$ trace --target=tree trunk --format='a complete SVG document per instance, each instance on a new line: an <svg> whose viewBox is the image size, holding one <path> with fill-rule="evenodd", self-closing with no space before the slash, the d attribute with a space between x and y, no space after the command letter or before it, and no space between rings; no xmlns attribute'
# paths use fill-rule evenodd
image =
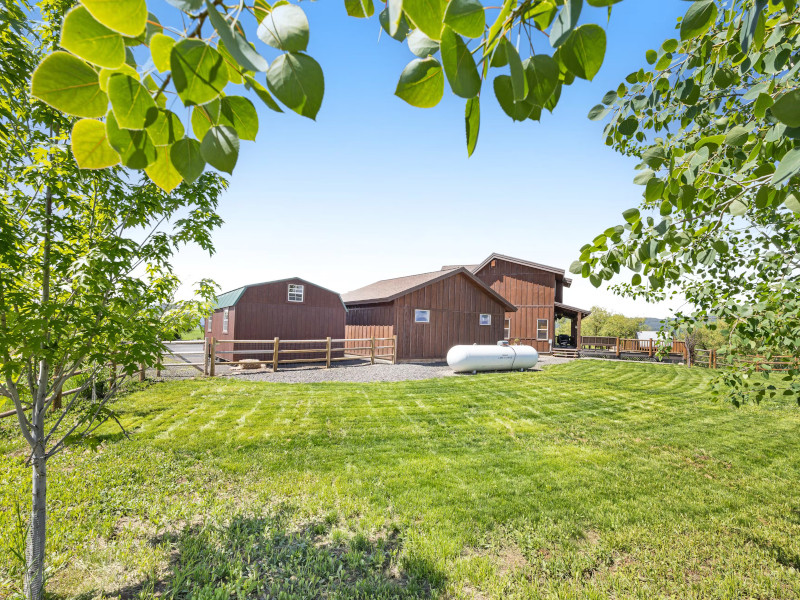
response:
<svg viewBox="0 0 800 600"><path fill-rule="evenodd" d="M32 509L26 551L25 595L28 600L42 600L44 594L43 583L46 531L46 500L47 484L46 461L43 448L40 442L34 450L34 456L32 462Z"/></svg>

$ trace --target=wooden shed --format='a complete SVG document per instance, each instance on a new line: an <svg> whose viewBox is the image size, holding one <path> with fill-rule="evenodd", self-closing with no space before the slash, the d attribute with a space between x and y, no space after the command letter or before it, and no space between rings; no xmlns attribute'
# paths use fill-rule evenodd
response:
<svg viewBox="0 0 800 600"><path fill-rule="evenodd" d="M444 359L451 346L462 344L494 344L503 339L503 321L506 313L516 310L512 304L488 286L467 269L459 268L446 271L439 271L380 281L343 295L347 309L347 338L356 338L397 336L397 360L432 359Z"/></svg>
<svg viewBox="0 0 800 600"><path fill-rule="evenodd" d="M212 314L206 322L206 338L215 337L218 341L217 346L223 357L239 360L253 356L232 354L234 350L254 350L262 348L254 345L224 344L231 340L271 340L277 337L284 340L344 339L347 310L339 294L300 278L292 278L247 285L220 295ZM255 355L259 360L268 356ZM272 349L267 344L263 349Z"/></svg>

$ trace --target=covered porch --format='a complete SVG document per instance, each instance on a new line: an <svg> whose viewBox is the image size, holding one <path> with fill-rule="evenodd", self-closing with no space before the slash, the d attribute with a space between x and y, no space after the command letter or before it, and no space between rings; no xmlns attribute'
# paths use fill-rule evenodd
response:
<svg viewBox="0 0 800 600"><path fill-rule="evenodd" d="M581 324L583 319L591 314L591 311L563 304L559 302L554 302L554 308L555 322L557 323L562 319L567 319L570 323L570 332L567 340L567 334L556 334L554 341L554 348L573 349L579 349L581 345Z"/></svg>

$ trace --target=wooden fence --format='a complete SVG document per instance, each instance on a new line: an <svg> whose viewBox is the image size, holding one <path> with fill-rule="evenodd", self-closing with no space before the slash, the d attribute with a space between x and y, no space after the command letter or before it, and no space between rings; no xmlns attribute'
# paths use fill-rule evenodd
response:
<svg viewBox="0 0 800 600"><path fill-rule="evenodd" d="M646 354L650 357L660 354L679 355L686 357L687 351L685 342L680 340L658 340L650 339L646 340L621 338L604 336L581 336L581 350L594 350L613 351L618 358L621 353L636 354Z"/></svg>
<svg viewBox="0 0 800 600"><path fill-rule="evenodd" d="M756 371L783 372L800 368L800 356L780 355L769 358L757 355L735 355L729 362L725 356L719 357L716 350L695 349L694 358L691 362L691 366L717 369L721 366L729 365L733 367L748 366L754 366Z"/></svg>
<svg viewBox="0 0 800 600"><path fill-rule="evenodd" d="M360 359L369 359L373 365L377 361L396 363L397 349L397 336L382 338L375 337L351 339L334 339L330 338L313 340L283 340L276 338L269 340L217 340L212 337L207 345L204 367L204 373L215 377L217 366L251 365L255 363L259 363L277 372L279 365L307 363L324 363L326 368L330 368L332 362ZM229 349L222 349L229 345L233 346Z"/></svg>

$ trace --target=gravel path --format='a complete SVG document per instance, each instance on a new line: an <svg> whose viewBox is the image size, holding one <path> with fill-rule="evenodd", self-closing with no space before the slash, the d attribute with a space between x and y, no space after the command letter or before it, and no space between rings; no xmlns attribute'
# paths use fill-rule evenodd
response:
<svg viewBox="0 0 800 600"><path fill-rule="evenodd" d="M291 367L283 367L277 372L272 372L271 368L262 368L255 370L237 370L221 365L217 365L217 375L251 381L264 381L280 383L350 382L356 383L410 381L456 376L468 376L472 374L455 374L444 362L426 363L371 364L367 361L354 361L335 364L331 369L321 368L317 365ZM189 367L174 367L162 372L162 379L194 377L201 376L198 371ZM556 358L549 356L540 356L539 362L533 371L541 370L543 365L568 363L571 359ZM155 371L148 370L148 377L155 378Z"/></svg>

